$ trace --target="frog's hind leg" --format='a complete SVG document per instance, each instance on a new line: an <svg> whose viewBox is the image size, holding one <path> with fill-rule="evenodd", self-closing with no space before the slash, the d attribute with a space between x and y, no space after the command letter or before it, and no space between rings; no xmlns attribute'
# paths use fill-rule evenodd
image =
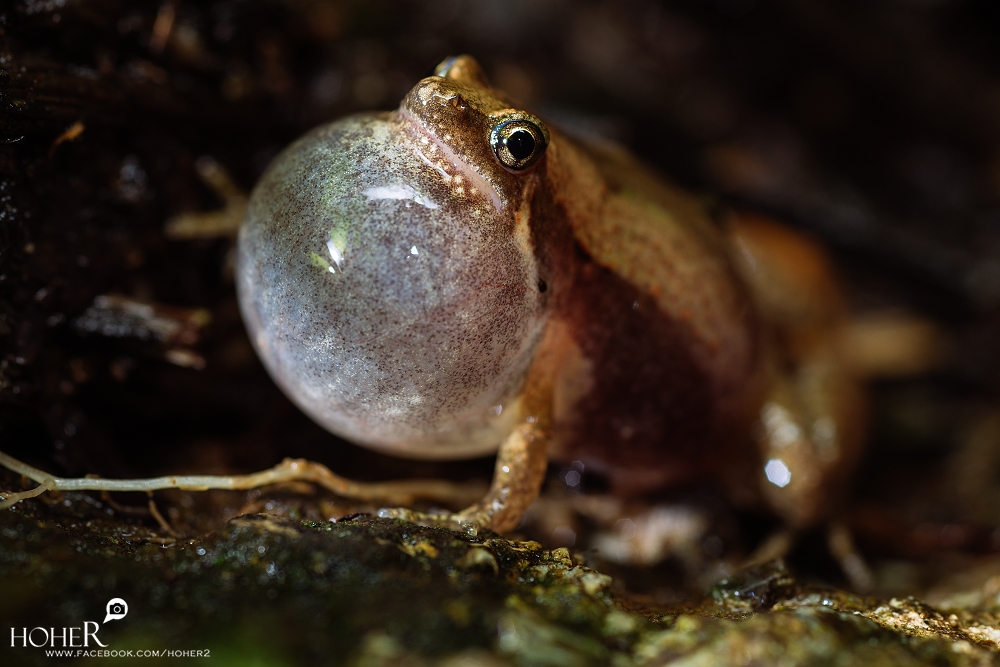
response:
<svg viewBox="0 0 1000 667"><path fill-rule="evenodd" d="M764 496L773 509L793 528L808 528L828 518L860 454L865 432L867 403L863 383L844 362L841 343L848 320L848 310L828 259L818 243L760 216L734 215L729 219L737 266L750 288L764 323L764 358L761 382L762 396L754 434L762 453L763 467L760 475Z"/></svg>
<svg viewBox="0 0 1000 667"><path fill-rule="evenodd" d="M753 431L761 455L760 486L764 499L792 531L807 529L830 520L828 543L852 584L861 589L870 584L870 576L843 527L835 521L848 479L861 453L867 420L867 400L863 380L845 360L843 342L849 321L846 304L836 280L832 265L819 245L789 229L760 216L735 215L729 220L737 266L751 291L763 323L763 356L759 410Z"/></svg>
<svg viewBox="0 0 1000 667"><path fill-rule="evenodd" d="M788 366L771 369L772 377L753 432L759 447L763 464L761 479L763 493L768 503L793 528L808 528L836 513L838 501L860 454L863 441L866 405L861 383L846 373L834 349L821 349L806 358L787 362Z"/></svg>

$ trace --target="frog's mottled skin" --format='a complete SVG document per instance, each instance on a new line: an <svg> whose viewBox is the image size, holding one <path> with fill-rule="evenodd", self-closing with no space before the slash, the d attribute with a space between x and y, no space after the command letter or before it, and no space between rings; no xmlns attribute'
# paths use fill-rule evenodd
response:
<svg viewBox="0 0 1000 667"><path fill-rule="evenodd" d="M443 62L436 75L418 82L395 112L354 116L320 127L293 144L276 159L254 190L239 242L238 286L241 305L254 344L272 375L297 404L327 429L361 444L406 457L459 458L500 450L493 488L485 501L458 516L464 521L500 530L512 528L537 492L548 456L579 461L608 476L619 490L640 491L697 475L722 476L739 496L760 485L769 503L793 525L807 525L824 516L829 488L841 479L857 453L857 384L838 371L829 334L842 316L838 293L817 309L809 304L832 283L814 246L769 223L738 218L724 231L692 199L658 180L617 148L574 143L491 89L474 60L462 57ZM519 173L503 167L489 142L492 128L513 118L535 122L549 140L541 160ZM789 478L767 481L763 465L778 460ZM785 244L798 249L792 266L773 250ZM813 284L799 279L802 269L818 273ZM755 421L759 446L749 436Z"/></svg>

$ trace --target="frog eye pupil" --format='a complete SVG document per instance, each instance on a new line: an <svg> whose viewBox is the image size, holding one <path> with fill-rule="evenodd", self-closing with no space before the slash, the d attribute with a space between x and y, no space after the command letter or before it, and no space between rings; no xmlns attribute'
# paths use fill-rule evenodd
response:
<svg viewBox="0 0 1000 667"><path fill-rule="evenodd" d="M528 131L519 129L514 132L506 139L505 143L512 156L518 160L523 160L530 157L535 147L535 140Z"/></svg>
<svg viewBox="0 0 1000 667"><path fill-rule="evenodd" d="M537 122L524 118L509 118L496 124L491 132L490 141L494 152L499 162L507 169L515 172L525 170L538 161L545 150L548 138L545 129Z"/></svg>

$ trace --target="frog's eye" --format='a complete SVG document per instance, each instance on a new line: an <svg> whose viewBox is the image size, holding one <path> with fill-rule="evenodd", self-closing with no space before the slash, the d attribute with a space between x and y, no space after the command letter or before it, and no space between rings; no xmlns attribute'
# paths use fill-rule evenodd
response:
<svg viewBox="0 0 1000 667"><path fill-rule="evenodd" d="M529 167L537 161L545 151L547 143L546 133L540 126L526 119L513 119L498 123L492 130L490 139L492 147L499 161L507 168L514 171L520 171Z"/></svg>

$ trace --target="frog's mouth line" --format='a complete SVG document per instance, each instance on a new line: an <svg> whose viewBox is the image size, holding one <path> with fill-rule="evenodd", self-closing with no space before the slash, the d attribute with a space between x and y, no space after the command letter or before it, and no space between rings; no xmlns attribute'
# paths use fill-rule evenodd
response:
<svg viewBox="0 0 1000 667"><path fill-rule="evenodd" d="M495 208L499 212L503 210L504 204L496 187L489 183L486 178L438 138L433 132L429 131L419 118L401 106L397 112L405 119L412 122L412 126L416 128L419 133L429 138L441 152L444 158L451 162L477 189L489 196ZM452 176L429 160L418 148L415 153L430 166L442 174L446 181L450 181Z"/></svg>

